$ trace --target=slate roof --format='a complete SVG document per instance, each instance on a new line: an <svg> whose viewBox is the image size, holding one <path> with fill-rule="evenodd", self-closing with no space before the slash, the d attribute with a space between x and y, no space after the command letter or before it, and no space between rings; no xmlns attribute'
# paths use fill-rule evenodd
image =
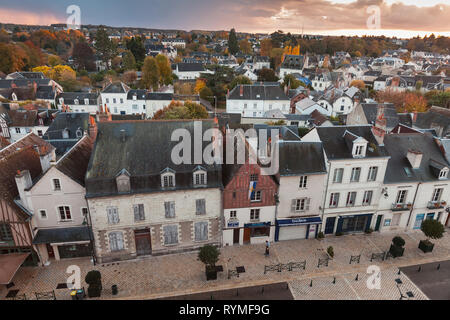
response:
<svg viewBox="0 0 450 320"><path fill-rule="evenodd" d="M56 95L56 91L54 90L53 86L39 86L36 93L36 99L47 100L54 100Z"/></svg>
<svg viewBox="0 0 450 320"><path fill-rule="evenodd" d="M327 170L326 169L324 154L322 147L322 143L318 142L283 141L279 145L279 150L280 154L279 158L280 172L280 176L287 176L307 174L317 174L321 173L326 174Z"/></svg>
<svg viewBox="0 0 450 320"><path fill-rule="evenodd" d="M369 142L368 149L366 154L366 158L388 157L389 156L386 152L385 147L379 146L375 138L372 133L372 125L363 125L361 126L343 126L321 127L317 127L316 129L323 144L327 157L332 160L347 159L353 159L352 151L348 146L343 134L347 131L359 137L362 137ZM371 146L375 146L375 148L371 150Z"/></svg>
<svg viewBox="0 0 450 320"><path fill-rule="evenodd" d="M94 142L92 138L86 135L56 163L56 168L75 181L81 185L85 187L85 177L93 148Z"/></svg>
<svg viewBox="0 0 450 320"><path fill-rule="evenodd" d="M15 72L8 75L7 76L8 78L15 79L46 79L45 75L41 72Z"/></svg>
<svg viewBox="0 0 450 320"><path fill-rule="evenodd" d="M90 241L89 229L86 225L82 227L59 228L51 229L39 229L33 240L33 244L37 245L37 244L60 243Z"/></svg>
<svg viewBox="0 0 450 320"><path fill-rule="evenodd" d="M286 55L282 64L281 63L281 68L293 69L297 69L299 70L303 68L304 64L304 60L305 60L304 56L292 55Z"/></svg>
<svg viewBox="0 0 450 320"><path fill-rule="evenodd" d="M29 134L14 143L7 146L0 151L0 159L4 158L20 150L30 146L38 150L40 156L47 155L52 152L55 148L51 144L44 140L39 137L33 133L29 133Z"/></svg>
<svg viewBox="0 0 450 320"><path fill-rule="evenodd" d="M136 96L136 99L139 100L146 100L147 92L147 90L137 89L139 90L137 90L134 89L129 91L127 96L127 100L133 100L133 97Z"/></svg>
<svg viewBox="0 0 450 320"><path fill-rule="evenodd" d="M98 134L86 177L86 183L87 197L113 196L117 195L116 176L124 169L130 173L131 194L158 192L162 191L160 175L162 171L168 168L176 172L176 186L168 191L193 188L192 174L198 166L197 164L183 164L177 165L172 162L171 155L173 148L180 142L171 142L171 135L175 129L186 129L194 138L194 123L201 123L203 131L217 126L211 119L202 121L145 121L107 122L98 124ZM207 188L221 188L221 165L209 165L204 163L200 166L207 171ZM203 148L211 143L203 142ZM192 142L192 158L194 145Z"/></svg>
<svg viewBox="0 0 450 320"><path fill-rule="evenodd" d="M179 63L177 64L178 68L178 71L181 72L201 72L205 71L203 64L199 63Z"/></svg>
<svg viewBox="0 0 450 320"><path fill-rule="evenodd" d="M85 105L85 99L89 99L89 105L97 105L98 103L99 94L97 93L93 93L73 92L65 92L57 95L56 99L58 104L59 104L59 99L62 98L64 99L64 104L71 105L75 105L75 99L78 99L78 104L81 105Z"/></svg>
<svg viewBox="0 0 450 320"><path fill-rule="evenodd" d="M417 113L417 120L413 124L417 127L423 129L429 129L433 128L437 126L442 127L444 134L450 130L450 110L438 107L432 107L425 113Z"/></svg>
<svg viewBox="0 0 450 320"><path fill-rule="evenodd" d="M387 122L387 130L391 129L395 127L399 124L399 118L398 114L394 105L390 103L384 103L384 116ZM377 118L378 112L378 104L372 104L362 103L361 106L368 122L368 124L375 124Z"/></svg>
<svg viewBox="0 0 450 320"><path fill-rule="evenodd" d="M173 100L174 96L174 94L172 93L154 92L149 92L148 91L146 100L156 100L169 101Z"/></svg>
<svg viewBox="0 0 450 320"><path fill-rule="evenodd" d="M127 93L130 89L128 86L121 82L112 82L114 83L110 83L102 92L103 93L110 93L108 94L115 93Z"/></svg>
<svg viewBox="0 0 450 320"><path fill-rule="evenodd" d="M431 134L412 133L404 134L392 134L386 135L384 141L385 147L391 157L388 163L385 179L385 183L412 182L421 182L438 181L438 175L432 167L437 165L450 167ZM420 150L423 154L422 162L418 169L413 169L407 158L408 150ZM405 168L411 173L409 177Z"/></svg>
<svg viewBox="0 0 450 320"><path fill-rule="evenodd" d="M256 84L254 85L237 85L230 93L228 99L231 100L290 100L279 86L279 85L274 86L270 85L271 86ZM243 94L241 97L240 95L241 86L243 89Z"/></svg>

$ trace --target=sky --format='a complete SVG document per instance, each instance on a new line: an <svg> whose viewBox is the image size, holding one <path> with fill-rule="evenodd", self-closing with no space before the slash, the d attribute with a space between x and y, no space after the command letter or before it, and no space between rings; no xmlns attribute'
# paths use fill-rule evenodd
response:
<svg viewBox="0 0 450 320"><path fill-rule="evenodd" d="M0 0L0 23L7 23L49 25L53 23L65 23L69 15L66 12L69 5L77 5L81 8L81 24L99 24L122 27L141 27L163 29L204 30L227 30L234 28L239 32L252 32L271 33L277 30L299 34L350 35L384 35L405 38L430 34L450 36L450 0L189 0L129 0L125 1L99 0Z"/></svg>

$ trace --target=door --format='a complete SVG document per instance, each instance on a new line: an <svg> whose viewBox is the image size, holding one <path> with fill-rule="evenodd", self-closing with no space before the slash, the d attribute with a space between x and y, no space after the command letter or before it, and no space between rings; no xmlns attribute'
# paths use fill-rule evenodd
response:
<svg viewBox="0 0 450 320"><path fill-rule="evenodd" d="M332 218L327 218L326 223L325 230L325 234L332 234L334 233L334 229L336 220L336 217L330 217Z"/></svg>
<svg viewBox="0 0 450 320"><path fill-rule="evenodd" d="M90 244L78 244L76 245L68 245L58 246L58 251L61 259L69 259L82 257L86 257L91 255L91 249Z"/></svg>
<svg viewBox="0 0 450 320"><path fill-rule="evenodd" d="M309 226L307 225L301 225L303 226L299 226L281 227L280 230L279 237L279 241L290 240L302 239L306 239L307 231Z"/></svg>
<svg viewBox="0 0 450 320"><path fill-rule="evenodd" d="M422 223L425 218L425 214L419 214L416 216L416 220L414 226L414 230L416 230L421 229Z"/></svg>
<svg viewBox="0 0 450 320"><path fill-rule="evenodd" d="M382 223L383 215L379 215L381 216L378 216L375 229L376 232L380 231L381 223Z"/></svg>
<svg viewBox="0 0 450 320"><path fill-rule="evenodd" d="M55 258L53 247L49 244L45 245L47 246L47 250L49 258Z"/></svg>
<svg viewBox="0 0 450 320"><path fill-rule="evenodd" d="M137 256L140 256L151 255L151 241L150 230L136 230L135 233L136 250Z"/></svg>
<svg viewBox="0 0 450 320"><path fill-rule="evenodd" d="M427 214L427 215L426 219L429 220L434 220L435 214L436 213L431 213Z"/></svg>
<svg viewBox="0 0 450 320"><path fill-rule="evenodd" d="M244 244L248 244L250 243L251 235L251 229L249 228L245 228L244 231L244 238L243 240Z"/></svg>
<svg viewBox="0 0 450 320"><path fill-rule="evenodd" d="M233 242L233 244L240 244L240 229L234 229Z"/></svg>

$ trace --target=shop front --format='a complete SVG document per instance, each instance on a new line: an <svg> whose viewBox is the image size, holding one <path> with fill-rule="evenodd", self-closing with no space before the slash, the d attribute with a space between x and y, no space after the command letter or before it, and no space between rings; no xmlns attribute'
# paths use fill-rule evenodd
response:
<svg viewBox="0 0 450 320"><path fill-rule="evenodd" d="M244 232L243 243L246 244L259 244L264 243L269 240L270 240L271 236L271 222L265 222L263 223L255 223L245 224L244 227Z"/></svg>
<svg viewBox="0 0 450 320"><path fill-rule="evenodd" d="M373 214L364 214L360 215L339 216L337 228L336 233L360 233L365 232L369 230L372 222Z"/></svg>
<svg viewBox="0 0 450 320"><path fill-rule="evenodd" d="M311 218L305 218L287 219L277 220L276 223L275 241L279 241L316 238L318 234L319 227L322 223L321 217L313 217Z"/></svg>

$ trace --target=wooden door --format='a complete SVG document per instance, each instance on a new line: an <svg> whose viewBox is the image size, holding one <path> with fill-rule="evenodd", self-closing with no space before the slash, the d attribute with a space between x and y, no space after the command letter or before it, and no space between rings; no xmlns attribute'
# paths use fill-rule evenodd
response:
<svg viewBox="0 0 450 320"><path fill-rule="evenodd" d="M136 250L137 256L141 256L150 255L151 253L151 241L150 230L136 230L135 232L135 236Z"/></svg>
<svg viewBox="0 0 450 320"><path fill-rule="evenodd" d="M243 240L244 244L248 244L250 243L251 233L251 229L249 228L245 228L244 231L244 238Z"/></svg>
<svg viewBox="0 0 450 320"><path fill-rule="evenodd" d="M240 244L240 229L234 229L233 244Z"/></svg>

